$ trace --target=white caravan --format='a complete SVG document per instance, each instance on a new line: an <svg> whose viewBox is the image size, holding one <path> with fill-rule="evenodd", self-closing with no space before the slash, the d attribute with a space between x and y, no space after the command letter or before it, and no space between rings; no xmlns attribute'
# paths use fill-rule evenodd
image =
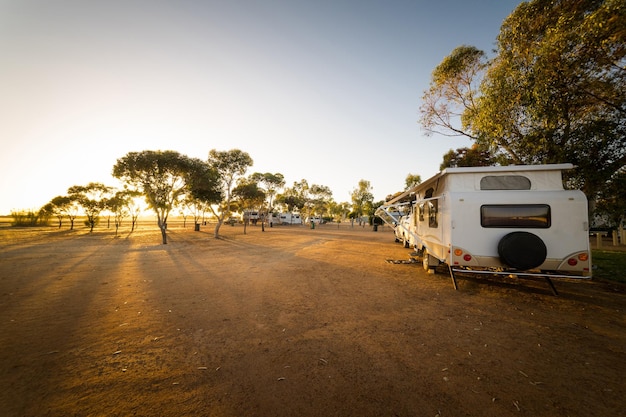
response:
<svg viewBox="0 0 626 417"><path fill-rule="evenodd" d="M279 216L280 220L280 224L284 225L293 224L302 224L302 220L299 213L281 213Z"/></svg>
<svg viewBox="0 0 626 417"><path fill-rule="evenodd" d="M379 209L379 213L394 211L400 205L410 203L409 222L396 224L409 236L409 244L421 255L424 268L430 272L441 263L447 264L456 289L455 272L468 272L545 277L555 294L557 293L549 277L591 277L591 259L587 202L585 195L580 190L564 190L561 171L574 168L572 164L552 164L548 165L525 165L449 168L387 202Z"/></svg>

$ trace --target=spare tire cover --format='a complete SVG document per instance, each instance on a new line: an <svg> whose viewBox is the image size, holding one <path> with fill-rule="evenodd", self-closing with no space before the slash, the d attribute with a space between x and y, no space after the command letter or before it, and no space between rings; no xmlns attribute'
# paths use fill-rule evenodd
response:
<svg viewBox="0 0 626 417"><path fill-rule="evenodd" d="M545 260L547 255L547 249L543 241L537 236L528 232L518 231L507 234L503 237L498 244L498 253L502 262L507 265L516 269L525 270L535 268L542 264Z"/></svg>

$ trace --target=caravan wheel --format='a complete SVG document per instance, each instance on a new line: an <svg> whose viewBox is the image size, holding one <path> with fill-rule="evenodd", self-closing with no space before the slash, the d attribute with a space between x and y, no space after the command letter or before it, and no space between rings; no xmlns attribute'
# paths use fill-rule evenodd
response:
<svg viewBox="0 0 626 417"><path fill-rule="evenodd" d="M526 270L535 268L542 264L545 260L547 255L547 249L542 239L532 233L519 231L507 234L501 239L498 245L498 253L502 262L511 267L521 270Z"/></svg>

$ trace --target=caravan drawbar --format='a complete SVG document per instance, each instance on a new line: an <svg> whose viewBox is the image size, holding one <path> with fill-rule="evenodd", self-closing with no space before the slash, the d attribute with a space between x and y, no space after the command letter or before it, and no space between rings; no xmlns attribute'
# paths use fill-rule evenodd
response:
<svg viewBox="0 0 626 417"><path fill-rule="evenodd" d="M385 213L396 212L400 206L410 207L403 220L393 225L404 229L401 234L408 237L408 243L421 257L424 268L430 272L441 263L447 264L456 289L455 272L544 277L556 295L556 291L550 277L591 278L591 254L589 244L589 221L586 195L578 190L566 190L563 186L562 171L574 168L572 164L549 164L545 165L524 165L448 168L388 201L377 210L382 218L390 218Z"/></svg>

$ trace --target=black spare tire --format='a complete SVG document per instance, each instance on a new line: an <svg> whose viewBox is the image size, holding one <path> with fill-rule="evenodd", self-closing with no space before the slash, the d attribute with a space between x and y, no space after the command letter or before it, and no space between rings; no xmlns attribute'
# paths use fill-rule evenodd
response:
<svg viewBox="0 0 626 417"><path fill-rule="evenodd" d="M505 235L500 241L498 245L498 253L502 262L511 267L522 270L526 270L538 267L545 261L547 254L547 249L543 241L537 236L529 232L517 231Z"/></svg>

